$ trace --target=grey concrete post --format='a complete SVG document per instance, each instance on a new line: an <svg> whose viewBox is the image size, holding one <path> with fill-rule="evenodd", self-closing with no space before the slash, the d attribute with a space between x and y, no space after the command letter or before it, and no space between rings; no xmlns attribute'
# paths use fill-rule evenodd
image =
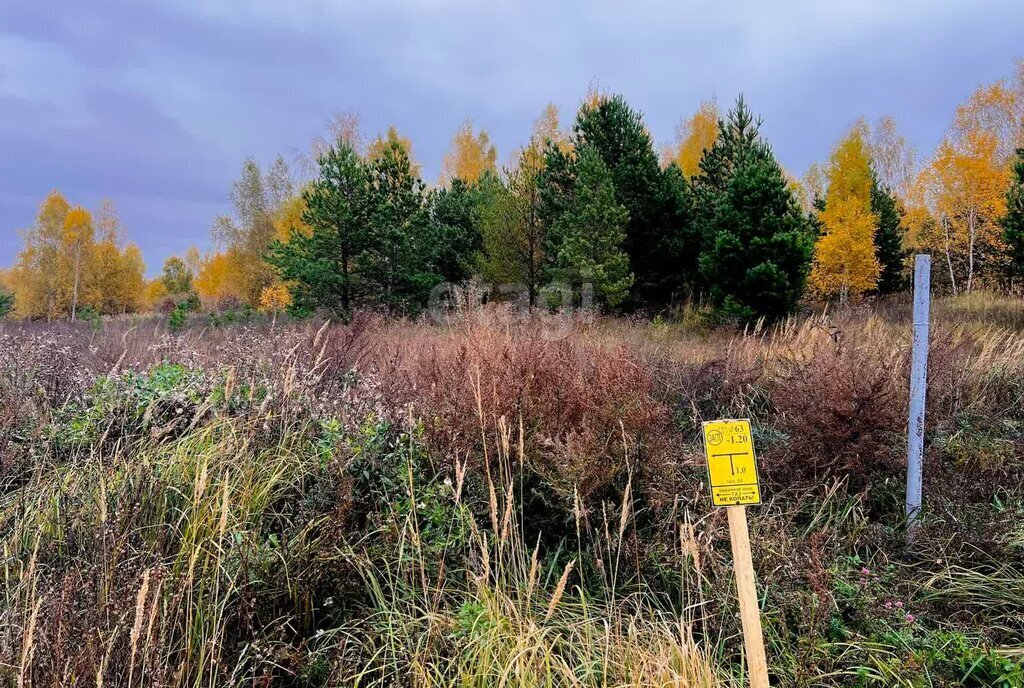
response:
<svg viewBox="0 0 1024 688"><path fill-rule="evenodd" d="M925 426L925 407L927 383L927 368L929 341L930 281L931 259L929 255L916 255L915 260L913 305L913 341L910 384L906 502L906 515L908 522L908 538L912 536L918 521L922 500L923 451Z"/></svg>

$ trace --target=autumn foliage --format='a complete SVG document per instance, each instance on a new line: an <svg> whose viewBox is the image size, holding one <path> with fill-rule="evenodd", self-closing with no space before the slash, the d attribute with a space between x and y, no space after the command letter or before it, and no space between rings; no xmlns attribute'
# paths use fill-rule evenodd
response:
<svg viewBox="0 0 1024 688"><path fill-rule="evenodd" d="M106 201L95 216L82 206L72 207L58 191L52 191L42 203L35 223L25 234L25 245L8 277L14 296L16 316L24 318L73 318L85 307L98 314L116 314L136 310L142 305L144 296L144 267L140 252L134 244L126 243L112 204Z"/></svg>
<svg viewBox="0 0 1024 688"><path fill-rule="evenodd" d="M73 205L56 190L45 198L14 265L0 276L0 305L14 317L48 319L165 310L185 300L213 311L238 307L308 314L320 308L348 315L359 307L419 313L432 290L445 283L484 289L494 301L521 298L531 307L558 307L588 299L608 311L671 312L687 301L709 303L720 320L778 319L811 300L855 301L906 289L908 255L924 251L936 256L935 289L955 294L983 289L1012 289L1024 272L1013 167L1015 151L1024 145L1024 61L1011 77L980 86L956 111L942 141L921 161L890 115L869 124L861 119L836 143L827 162L812 163L800 178L783 169L742 98L724 116L714 99L704 101L677 128L675 141L657 153L655 139L642 114L621 97L591 85L570 126L563 126L558 107L548 102L536 120L529 140L502 166L490 134L467 118L454 133L436 185L425 183L409 137L390 125L374 137L364 136L357 114L336 114L294 169L280 155L267 167L247 158L230 190L231 212L213 219L210 248L169 257L160 276L148 280L140 249L128 241L110 202L95 210Z"/></svg>
<svg viewBox="0 0 1024 688"><path fill-rule="evenodd" d="M880 265L875 253L874 237L878 220L871 208L872 173L870 155L862 128L855 128L837 146L830 161L827 173L828 189L825 200L825 207L820 217L823 227L823 233L815 249L814 265L810 279L811 288L825 297L837 296L843 301L860 296L875 287L880 273Z"/></svg>
<svg viewBox="0 0 1024 688"><path fill-rule="evenodd" d="M497 151L491 142L488 133L483 130L475 132L472 120L466 120L454 134L450 150L443 161L442 180L448 182L454 179L461 179L469 183L476 182L487 172L496 172Z"/></svg>
<svg viewBox="0 0 1024 688"><path fill-rule="evenodd" d="M718 136L720 115L716 101L703 101L697 112L688 119L681 122L677 129L675 146L668 151L667 157L670 162L676 164L687 178L695 176L700 172L700 162L705 152L713 146Z"/></svg>

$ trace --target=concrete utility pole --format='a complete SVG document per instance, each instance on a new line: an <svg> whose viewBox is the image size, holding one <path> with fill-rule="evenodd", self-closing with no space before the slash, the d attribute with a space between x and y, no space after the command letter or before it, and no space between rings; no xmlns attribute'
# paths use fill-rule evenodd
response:
<svg viewBox="0 0 1024 688"><path fill-rule="evenodd" d="M911 362L906 501L906 515L908 523L908 539L912 539L919 517L922 500L923 451L925 427L925 408L927 381L927 368L929 340L930 282L931 255L916 255L915 260L913 306L913 345Z"/></svg>

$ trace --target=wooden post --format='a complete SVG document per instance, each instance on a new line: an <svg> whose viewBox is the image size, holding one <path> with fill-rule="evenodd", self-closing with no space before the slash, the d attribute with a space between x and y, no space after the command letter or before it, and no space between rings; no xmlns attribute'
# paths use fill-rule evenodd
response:
<svg viewBox="0 0 1024 688"><path fill-rule="evenodd" d="M729 506L727 509L736 581L749 677L749 688L769 688L767 665L751 551L745 506Z"/></svg>
<svg viewBox="0 0 1024 688"><path fill-rule="evenodd" d="M916 255L915 260L913 311L913 343L911 364L906 497L905 509L908 525L907 538L911 540L918 522L922 499L923 455L929 338L930 285L930 255Z"/></svg>

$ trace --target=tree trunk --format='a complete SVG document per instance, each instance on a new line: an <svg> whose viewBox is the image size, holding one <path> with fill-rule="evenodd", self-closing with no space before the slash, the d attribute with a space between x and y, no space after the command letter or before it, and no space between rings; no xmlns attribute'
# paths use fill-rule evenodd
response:
<svg viewBox="0 0 1024 688"><path fill-rule="evenodd" d="M951 289L954 296L958 293L956 280L953 268L951 257L950 240L948 218L944 216L942 219L945 241L945 255L951 282Z"/></svg>
<svg viewBox="0 0 1024 688"><path fill-rule="evenodd" d="M72 298L71 319L73 321L75 320L77 311L77 302L79 281L80 269L80 262L81 246L76 247L75 260L75 268L73 292Z"/></svg>
<svg viewBox="0 0 1024 688"><path fill-rule="evenodd" d="M976 238L976 231L977 215L976 210L973 206L969 212L968 226L969 232L969 245L968 268L968 272L966 288L966 293L970 293L972 288L974 265L974 257Z"/></svg>
<svg viewBox="0 0 1024 688"><path fill-rule="evenodd" d="M349 274L349 262L348 247L343 245L342 252L342 273L343 277L342 296L342 305L343 309L346 313L349 311L350 299Z"/></svg>

